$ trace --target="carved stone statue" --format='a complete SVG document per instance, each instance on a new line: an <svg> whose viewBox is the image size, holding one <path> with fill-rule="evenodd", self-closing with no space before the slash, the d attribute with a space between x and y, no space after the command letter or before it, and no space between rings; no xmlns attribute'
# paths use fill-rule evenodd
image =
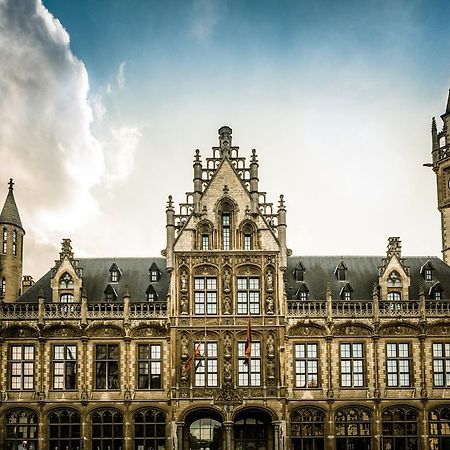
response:
<svg viewBox="0 0 450 450"><path fill-rule="evenodd" d="M231 312L231 303L230 298L229 296L225 296L224 301L224 314L230 314Z"/></svg>
<svg viewBox="0 0 450 450"><path fill-rule="evenodd" d="M181 274L180 282L181 284L181 290L182 292L186 292L187 290L187 273L184 269Z"/></svg>
<svg viewBox="0 0 450 450"><path fill-rule="evenodd" d="M275 353L274 339L272 335L269 335L267 342L267 351L268 357L272 357L276 354Z"/></svg>
<svg viewBox="0 0 450 450"><path fill-rule="evenodd" d="M274 313L273 306L273 300L272 296L268 296L266 300L266 313L268 314L272 314Z"/></svg>
<svg viewBox="0 0 450 450"><path fill-rule="evenodd" d="M181 357L184 359L188 357L188 339L186 335L183 335L181 341Z"/></svg>
<svg viewBox="0 0 450 450"><path fill-rule="evenodd" d="M275 365L273 360L268 360L267 363L267 370L268 378L271 379L275 378Z"/></svg>
<svg viewBox="0 0 450 450"><path fill-rule="evenodd" d="M226 361L224 364L224 378L226 381L230 381L232 377L231 367L231 363L230 361Z"/></svg>
<svg viewBox="0 0 450 450"><path fill-rule="evenodd" d="M224 344L224 354L225 358L231 358L232 354L232 350L231 339L229 334L227 334L225 335Z"/></svg>
<svg viewBox="0 0 450 450"><path fill-rule="evenodd" d="M182 295L181 302L181 313L183 314L187 314L188 312L188 304L187 297L183 296Z"/></svg>
<svg viewBox="0 0 450 450"><path fill-rule="evenodd" d="M266 288L268 292L272 292L273 290L273 274L271 270L268 270L266 276Z"/></svg>
<svg viewBox="0 0 450 450"><path fill-rule="evenodd" d="M230 282L231 278L230 271L227 269L226 269L223 276L223 284L224 292L229 292L230 290Z"/></svg>

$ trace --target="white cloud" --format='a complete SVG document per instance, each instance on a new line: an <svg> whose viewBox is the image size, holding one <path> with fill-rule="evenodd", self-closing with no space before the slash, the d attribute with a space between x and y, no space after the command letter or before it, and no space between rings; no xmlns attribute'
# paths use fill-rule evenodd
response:
<svg viewBox="0 0 450 450"><path fill-rule="evenodd" d="M141 131L138 127L130 126L122 126L118 128L110 128L109 138L107 142L105 154L106 162L108 170L106 178L108 185L126 179L132 171L134 167L135 153L139 140L142 135Z"/></svg>
<svg viewBox="0 0 450 450"><path fill-rule="evenodd" d="M120 63L117 75L117 84L120 90L124 88L125 84L125 70L126 62L124 61Z"/></svg>
<svg viewBox="0 0 450 450"><path fill-rule="evenodd" d="M29 246L35 250L42 246L42 251L48 251L50 242L57 243L63 237L71 234L85 224L99 213L99 206L92 194L92 188L106 179L110 185L114 181L123 180L133 168L134 149L140 136L139 130L132 127L117 126L107 134L111 144L107 147L92 131L95 120L104 118L106 111L101 95L90 100L88 74L84 63L71 52L69 35L58 20L42 5L41 0L0 0L0 90L2 97L0 108L0 182L5 184L9 177L15 178L19 207L26 225L28 240L36 240ZM123 87L125 63L121 63L117 80L119 87ZM34 262L32 255L28 262L32 267Z"/></svg>

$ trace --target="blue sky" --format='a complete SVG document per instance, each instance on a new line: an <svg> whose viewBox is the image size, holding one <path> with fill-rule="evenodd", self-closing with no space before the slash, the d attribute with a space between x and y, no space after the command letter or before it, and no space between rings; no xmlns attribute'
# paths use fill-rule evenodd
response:
<svg viewBox="0 0 450 450"><path fill-rule="evenodd" d="M225 123L233 128L234 142L247 157L253 147L259 151L261 187L273 202L284 192L288 209L288 243L295 254L384 254L388 236L401 236L405 253L440 255L440 228L433 173L421 165L430 160L430 119L443 113L450 85L450 1L192 1L44 0L44 8L39 0L0 0L0 45L0 89L5 93L0 112L0 155L5 163L0 166L1 196L11 175L16 179L16 196L27 231L28 253L26 271L37 277L50 267L62 238L71 236L77 256L127 256L158 255L165 244L164 209L168 193L180 202L191 188L193 150L199 147L205 159L217 141L217 129ZM124 229L133 234L133 240L123 241Z"/></svg>

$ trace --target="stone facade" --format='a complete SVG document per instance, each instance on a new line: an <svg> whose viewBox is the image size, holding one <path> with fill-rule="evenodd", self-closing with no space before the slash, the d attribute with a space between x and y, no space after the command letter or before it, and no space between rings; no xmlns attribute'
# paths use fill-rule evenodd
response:
<svg viewBox="0 0 450 450"><path fill-rule="evenodd" d="M236 449L240 450L445 449L450 445L450 267L438 258L402 256L400 238L390 237L384 257L293 257L286 243L286 209L282 195L276 208L259 189L257 154L253 151L248 165L232 142L231 128L219 129L219 144L203 164L198 150L194 158L194 189L176 211L171 196L166 207L167 243L161 258L76 259L70 240L63 240L61 251L51 270L35 283L25 276L22 293L11 300L9 291L3 292L0 316L0 449L89 450ZM1 260L0 277L21 281L22 253L13 255L8 246ZM433 167L439 178L445 176L446 156L433 144ZM7 241L15 226L22 240L24 232L16 220L0 221L7 229ZM8 217L17 216L11 208L12 183L8 195ZM447 210L439 192L439 207L444 217Z"/></svg>

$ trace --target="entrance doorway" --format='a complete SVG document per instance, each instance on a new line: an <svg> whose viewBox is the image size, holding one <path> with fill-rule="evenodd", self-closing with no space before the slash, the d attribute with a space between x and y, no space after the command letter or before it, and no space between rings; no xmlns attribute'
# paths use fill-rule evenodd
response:
<svg viewBox="0 0 450 450"><path fill-rule="evenodd" d="M246 410L239 412L235 419L234 434L235 450L271 450L272 447L269 442L273 442L272 419L270 415L267 412L259 410Z"/></svg>
<svg viewBox="0 0 450 450"><path fill-rule="evenodd" d="M221 450L225 447L223 446L222 427L222 417L215 411L204 409L190 412L185 421L188 434L188 446L189 450Z"/></svg>

